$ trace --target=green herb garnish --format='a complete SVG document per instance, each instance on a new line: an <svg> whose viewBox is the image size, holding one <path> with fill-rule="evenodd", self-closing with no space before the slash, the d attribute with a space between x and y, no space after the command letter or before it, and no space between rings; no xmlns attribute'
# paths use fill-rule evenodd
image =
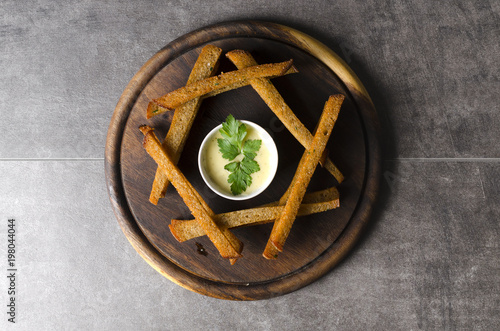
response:
<svg viewBox="0 0 500 331"><path fill-rule="evenodd" d="M233 195L238 195L245 191L252 183L252 179L250 175L260 170L259 164L254 159L261 146L262 141L257 139L249 140L244 140L247 134L247 129L245 125L237 120L231 115L229 115L219 131L224 139L217 139L218 146L223 158L233 162L228 163L224 168L230 172L227 182L231 184L230 188ZM241 154L243 154L241 161L232 161Z"/></svg>

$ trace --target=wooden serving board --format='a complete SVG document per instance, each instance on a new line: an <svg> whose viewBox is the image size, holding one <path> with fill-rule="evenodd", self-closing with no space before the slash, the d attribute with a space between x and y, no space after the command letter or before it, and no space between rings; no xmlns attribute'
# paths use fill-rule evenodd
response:
<svg viewBox="0 0 500 331"><path fill-rule="evenodd" d="M366 91L356 76L339 57L324 45L299 31L277 24L245 21L219 24L192 32L170 43L150 59L131 80L117 104L109 128L106 147L106 178L111 202L120 225L131 244L152 267L174 282L193 291L218 298L240 300L264 299L294 291L314 281L334 267L352 247L368 221L378 188L380 169L380 152L378 142L378 122L374 107ZM225 52L236 49L249 50L259 63L281 62L292 58L299 73L273 79L273 83L300 120L313 132L329 94L341 93L347 96L328 145L330 156L346 178L338 187L340 194L340 208L326 212L299 218L295 222L284 249L277 260L266 260L261 256L273 225L269 224L234 229L234 233L244 244L243 257L233 266L220 256L206 236L179 243L171 235L168 225L172 218L191 219L191 214L173 187L169 187L166 196L156 206L148 202L151 187L157 166L141 146L143 137L137 127L146 123L154 128L161 140L169 129L173 111L146 120L146 108L149 101L184 85L202 47L208 43L218 46ZM216 213L248 208L278 200L289 185L304 149L284 127L251 87L247 86L204 100L178 166ZM276 177L268 189L258 197L245 201L230 201L217 196L204 184L197 166L197 154L201 141L212 128L224 121L228 114L233 114L237 119L253 121L263 127L274 137L279 153L279 164ZM338 184L327 171L318 167L308 188L309 192ZM236 68L223 56L218 70L226 72ZM200 246L204 249L204 254L200 254Z"/></svg>

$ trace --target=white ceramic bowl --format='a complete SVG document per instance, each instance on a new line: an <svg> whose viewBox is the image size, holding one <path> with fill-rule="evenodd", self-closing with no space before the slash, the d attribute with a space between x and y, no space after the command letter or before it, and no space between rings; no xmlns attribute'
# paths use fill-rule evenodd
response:
<svg viewBox="0 0 500 331"><path fill-rule="evenodd" d="M255 188L249 193L247 193L248 190L238 195L233 195L230 191L228 192L218 184L210 177L203 160L207 148L207 144L218 132L222 128L222 124L216 127L208 133L201 144L198 155L198 164L200 173L207 186L214 192L220 196L232 200L244 200L252 198L263 192L270 184L273 180L277 170L278 162L278 153L274 141L267 131L255 123L249 121L241 120L240 122L244 123L247 127L250 127L256 131L262 141L262 146L266 146L269 151L269 167L267 176L259 187ZM229 175L229 172L223 169L219 171L223 171ZM252 183L253 186L256 183ZM228 163L232 161L227 161Z"/></svg>

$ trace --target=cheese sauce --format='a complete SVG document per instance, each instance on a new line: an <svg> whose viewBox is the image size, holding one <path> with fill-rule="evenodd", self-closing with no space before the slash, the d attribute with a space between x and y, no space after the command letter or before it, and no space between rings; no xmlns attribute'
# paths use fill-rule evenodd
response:
<svg viewBox="0 0 500 331"><path fill-rule="evenodd" d="M206 143L204 152L203 152L201 160L207 175L209 176L214 185L217 185L224 193L232 195L228 178L230 172L224 169L224 166L229 163L235 161L241 161L244 155L240 155L231 161L223 158L217 143L217 139L222 139L221 134L217 131ZM271 174L271 157L270 152L264 141L260 136L257 130L246 124L247 134L244 140L259 139L263 140L261 146L254 160L259 164L260 170L252 174L251 173L252 183L241 195L247 195L259 189L266 181Z"/></svg>

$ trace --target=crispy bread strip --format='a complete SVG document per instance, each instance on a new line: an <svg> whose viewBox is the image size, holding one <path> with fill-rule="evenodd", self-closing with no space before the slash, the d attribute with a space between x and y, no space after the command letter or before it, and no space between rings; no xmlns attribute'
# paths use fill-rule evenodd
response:
<svg viewBox="0 0 500 331"><path fill-rule="evenodd" d="M203 202L201 202L202 199L183 174L172 161L168 154L167 154L154 134L153 129L147 126L141 126L140 129L145 136L143 141L143 145L147 152L168 175L168 177L198 222L219 252L223 258L233 259L241 257L237 250L231 243L221 230L215 223L210 215L205 208L209 207Z"/></svg>
<svg viewBox="0 0 500 331"><path fill-rule="evenodd" d="M232 246L234 247L237 252L241 254L243 247L243 243L230 231L228 227L220 227L222 232L229 241ZM194 188L189 181L188 183L193 191L205 210L206 210L209 216L215 221L214 217L216 216L215 214L206 202ZM235 264L238 258L229 258L231 265ZM196 224L199 223L195 220Z"/></svg>
<svg viewBox="0 0 500 331"><path fill-rule="evenodd" d="M316 133L310 146L304 153L295 174L286 204L280 217L275 222L269 239L263 254L266 259L273 259L277 258L276 250L281 251L292 227L308 185L318 163L325 148L339 113L341 105L344 99L344 95L332 95L327 101L320 119Z"/></svg>
<svg viewBox="0 0 500 331"><path fill-rule="evenodd" d="M237 252L241 254L243 247L243 243L230 231L228 227L220 227L221 230L225 237L229 240L230 244L234 247ZM206 202L197 191L196 191L189 181L188 183L193 191L205 210L206 210L209 216L215 221L214 217L217 216L216 215ZM231 265L235 264L238 258L229 258ZM196 220L194 221L198 224Z"/></svg>
<svg viewBox="0 0 500 331"><path fill-rule="evenodd" d="M242 80L232 84L220 89L214 90L200 97L203 99L210 97L212 97L225 92L245 86L250 84L250 80ZM147 112L148 119L153 116L164 112L171 111L170 109L163 107L157 103L154 100L149 102ZM298 70L292 65L283 75L293 74L294 73L298 73ZM274 77L269 77L272 78Z"/></svg>
<svg viewBox="0 0 500 331"><path fill-rule="evenodd" d="M239 88L245 86L249 84L249 82L243 80L228 86L224 88L215 90L200 97L195 98L178 107L176 110L181 108L182 106L187 104L199 98L203 99L217 95L227 91ZM171 111L170 109L163 107L154 100L149 102L147 112L147 118L150 118L156 115L164 112ZM293 73L293 71L298 72L291 68L286 72L288 73Z"/></svg>
<svg viewBox="0 0 500 331"><path fill-rule="evenodd" d="M250 81L254 89L285 126L300 143L307 149L311 144L313 137L311 133L296 116L286 103L283 98L268 78L257 78ZM234 50L225 54L236 66L240 70L244 68L257 65L257 63L249 52L241 50ZM327 156L326 148L320 161L320 163L334 176L338 183L342 182L344 178L342 174Z"/></svg>
<svg viewBox="0 0 500 331"><path fill-rule="evenodd" d="M286 203L290 193L297 179L297 174L295 174L288 188L279 201L279 206L285 206ZM279 253L278 249L273 245L267 244L265 250L265 255L273 257L277 257ZM297 169L299 169L305 161L302 157L298 165Z"/></svg>
<svg viewBox="0 0 500 331"><path fill-rule="evenodd" d="M278 206L278 201L267 205L255 208L219 214L214 217L214 221L222 228L231 228L268 223L279 217L284 207L285 206ZM303 216L321 212L339 207L339 196L337 188L333 187L328 189L304 195L303 202L299 209L297 216ZM172 219L169 227L172 233L177 240L181 242L197 237L205 235L204 231L195 220L178 220Z"/></svg>
<svg viewBox="0 0 500 331"><path fill-rule="evenodd" d="M167 109L172 110L194 98L203 96L213 91L224 89L239 82L244 81L249 85L251 79L265 77L276 77L284 75L291 68L293 61L289 60L284 62L279 63L258 65L239 70L223 73L217 76L207 78L203 80L185 86L171 92L153 101L163 108L157 108L157 113L147 113L147 119L160 113L162 109Z"/></svg>
<svg viewBox="0 0 500 331"><path fill-rule="evenodd" d="M174 164L178 163L181 154L195 118L201 103L201 98L196 98L176 108L167 134L162 144L163 147L171 157ZM207 45L202 49L186 83L190 84L204 79L211 76L215 72L217 63L222 52L221 48L211 45ZM164 171L158 166L149 199L152 204L157 204L159 199L165 196L169 181Z"/></svg>

